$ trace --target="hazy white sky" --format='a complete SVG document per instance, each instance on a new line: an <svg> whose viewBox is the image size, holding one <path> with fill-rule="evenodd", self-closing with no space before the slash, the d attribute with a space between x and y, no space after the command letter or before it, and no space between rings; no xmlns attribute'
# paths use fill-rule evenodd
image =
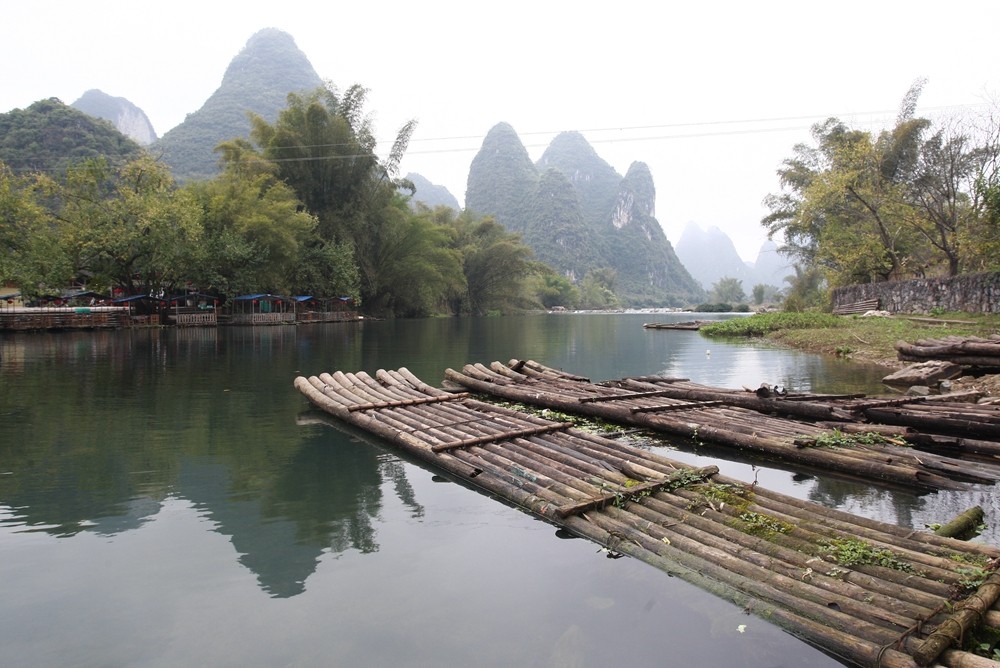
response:
<svg viewBox="0 0 1000 668"><path fill-rule="evenodd" d="M914 1L850 0L826 2L729 0L693 2L518 0L490 3L425 0L419 2L189 1L150 4L119 0L36 0L4 3L0 37L0 113L54 96L70 104L91 87L128 99L146 112L160 136L201 106L217 88L228 65L255 32L269 26L289 32L321 76L343 89L357 82L370 89L369 103L379 134L389 141L408 118L419 122L401 170L419 172L463 201L469 165L489 129L500 121L511 123L535 160L557 131L581 130L601 156L623 175L634 160L649 164L657 190L657 217L674 244L689 221L726 230L745 259L753 259L764 238L762 198L779 187L774 172L796 143L810 141L809 126L833 114L858 127L877 128L892 121L901 98L916 78L928 78L918 111L924 115L980 112L1000 89L1000 63L995 46L1000 4L993 0Z"/></svg>

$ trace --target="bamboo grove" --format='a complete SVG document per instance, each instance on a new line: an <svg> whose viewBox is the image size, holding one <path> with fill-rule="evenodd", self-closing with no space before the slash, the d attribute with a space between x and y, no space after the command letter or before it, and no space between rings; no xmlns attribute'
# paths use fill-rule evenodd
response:
<svg viewBox="0 0 1000 668"><path fill-rule="evenodd" d="M572 285L532 259L530 248L492 219L444 208L434 210L412 203L413 186L396 174L415 124L410 122L400 130L387 157L379 158L362 86L355 86L342 93L330 87L290 96L274 124L252 115L250 137L221 143L216 149L221 169L216 178L177 184L165 165L149 153L117 159L99 154L50 171L16 170L0 163L0 281L18 287L26 298L55 292L76 282L98 292L114 289L120 294L173 294L186 287L227 297L253 292L353 297L368 314L391 316L503 312L509 308L573 302Z"/></svg>

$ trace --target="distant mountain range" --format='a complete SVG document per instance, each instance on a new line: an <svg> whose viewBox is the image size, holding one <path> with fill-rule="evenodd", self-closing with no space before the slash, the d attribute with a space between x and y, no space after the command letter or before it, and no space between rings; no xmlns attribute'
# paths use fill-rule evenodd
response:
<svg viewBox="0 0 1000 668"><path fill-rule="evenodd" d="M467 184L466 207L477 214L491 215L510 230L520 233L539 259L576 282L591 271L609 269L615 273L615 291L626 305L638 306L679 305L699 300L705 295L701 287L682 266L654 214L655 188L648 167L640 162L633 163L624 178L602 159L579 132L564 132L555 137L536 164L532 163L522 142L509 124L501 123L491 128L471 165Z"/></svg>
<svg viewBox="0 0 1000 668"><path fill-rule="evenodd" d="M489 131L471 165L467 183L466 206L478 215L491 215L512 231L519 232L538 258L575 282L594 270L612 270L616 291L625 304L636 306L684 305L703 300L714 283L725 276L740 279L748 293L757 282L781 287L789 269L773 243L764 244L755 264L743 263L728 236L716 228L704 232L694 224L687 226L674 251L654 214L655 190L652 174L644 163L634 162L624 177L616 172L578 132L559 133L535 164L511 125L500 123ZM272 123L286 105L288 93L310 91L324 83L289 34L269 27L254 34L228 67L219 87L201 108L189 114L183 122L159 139L144 112L127 100L90 89L72 107L94 117L107 120L124 135L162 155L178 180L212 178L220 170L214 149L220 142L249 136L249 113L257 114ZM421 175L410 172L406 177L415 187L414 201L432 207L443 206L459 209L461 205L452 193Z"/></svg>
<svg viewBox="0 0 1000 668"><path fill-rule="evenodd" d="M741 281L745 292L749 293L756 284L771 285L780 288L785 285L784 279L793 273L787 258L778 252L777 244L767 240L761 247L755 262L745 262L738 253L730 237L717 227L711 227L706 230L694 223L688 223L676 245L677 256L695 279L708 291L722 278L734 278Z"/></svg>

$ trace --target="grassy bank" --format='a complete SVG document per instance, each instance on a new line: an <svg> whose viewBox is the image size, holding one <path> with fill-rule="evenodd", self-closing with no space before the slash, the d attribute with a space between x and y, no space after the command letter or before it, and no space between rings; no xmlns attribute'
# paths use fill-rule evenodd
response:
<svg viewBox="0 0 1000 668"><path fill-rule="evenodd" d="M876 363L895 368L904 365L898 361L894 346L897 341L913 342L923 338L938 338L951 335L984 337L1000 332L1000 316L953 313L934 316L909 316L897 315L889 317L835 316L823 313L781 313L760 314L723 321L702 327L701 333L712 338L735 337L747 337L760 338L798 349Z"/></svg>

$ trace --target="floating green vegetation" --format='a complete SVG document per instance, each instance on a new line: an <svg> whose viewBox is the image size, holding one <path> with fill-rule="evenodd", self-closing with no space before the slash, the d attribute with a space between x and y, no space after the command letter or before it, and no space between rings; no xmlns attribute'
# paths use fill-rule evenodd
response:
<svg viewBox="0 0 1000 668"><path fill-rule="evenodd" d="M847 433L835 428L832 432L819 434L814 436L802 436L797 438L796 443L806 443L805 447L853 447L861 445L876 446L887 445L910 446L902 436L888 436L875 432Z"/></svg>
<svg viewBox="0 0 1000 668"><path fill-rule="evenodd" d="M710 337L759 337L774 331L792 329L830 329L844 326L843 321L836 316L830 314L805 312L780 312L757 314L743 318L735 318L717 322L701 327L700 333Z"/></svg>
<svg viewBox="0 0 1000 668"><path fill-rule="evenodd" d="M736 527L748 534L764 538L772 537L777 534L788 534L795 528L790 524L768 515L751 511L747 511L740 514L739 517L743 524Z"/></svg>
<svg viewBox="0 0 1000 668"><path fill-rule="evenodd" d="M833 539L820 545L829 553L839 565L847 567L858 565L876 565L903 572L914 572L913 565L900 559L890 550L876 547L860 539Z"/></svg>

